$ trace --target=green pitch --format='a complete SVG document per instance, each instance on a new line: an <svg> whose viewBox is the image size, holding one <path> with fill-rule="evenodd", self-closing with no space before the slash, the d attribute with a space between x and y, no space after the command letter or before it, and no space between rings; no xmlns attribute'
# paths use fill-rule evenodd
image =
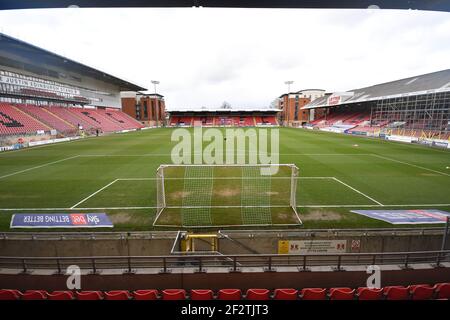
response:
<svg viewBox="0 0 450 320"><path fill-rule="evenodd" d="M23 212L107 212L115 226L114 230L143 230L162 229L153 225L156 209L156 171L160 164L171 164L171 148L176 144L170 140L173 129L163 128L123 134L117 134L11 152L0 153L0 230L8 232L11 214ZM407 209L420 208L450 210L450 151L330 133L280 127L280 163L292 163L300 168L297 192L297 209L303 224L300 228L341 228L392 227L392 225L351 213L352 209L385 208ZM212 225L242 225L242 216L229 208L212 211ZM159 219L161 224L178 226L182 220L181 210L167 210ZM271 219L274 227L292 222L294 218L291 212L273 209ZM240 182L225 180L219 185L227 193L234 194ZM222 199L224 203L235 200L230 196ZM176 199L182 198L172 195Z"/></svg>

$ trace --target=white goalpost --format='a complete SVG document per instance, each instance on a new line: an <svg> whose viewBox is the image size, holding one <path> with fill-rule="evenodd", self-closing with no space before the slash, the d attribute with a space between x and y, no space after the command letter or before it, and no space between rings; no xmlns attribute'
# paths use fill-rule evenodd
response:
<svg viewBox="0 0 450 320"><path fill-rule="evenodd" d="M225 226L300 225L301 223L297 210L297 186L299 169L293 164L268 164L250 165L246 164L204 165L176 165L168 164L159 166L156 173L157 193L157 211L153 226L162 226L206 227ZM179 217L177 222L169 220L170 215Z"/></svg>

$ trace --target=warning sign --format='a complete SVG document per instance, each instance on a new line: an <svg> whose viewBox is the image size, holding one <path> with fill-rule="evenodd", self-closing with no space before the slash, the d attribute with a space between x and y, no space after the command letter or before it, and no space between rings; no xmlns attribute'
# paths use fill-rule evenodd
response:
<svg viewBox="0 0 450 320"><path fill-rule="evenodd" d="M351 243L351 251L354 252L359 252L361 245L361 240L352 240Z"/></svg>
<svg viewBox="0 0 450 320"><path fill-rule="evenodd" d="M289 252L289 241L284 240L280 240L278 244L278 254L288 254Z"/></svg>
<svg viewBox="0 0 450 320"><path fill-rule="evenodd" d="M278 248L279 254L292 254L331 253L345 253L347 249L347 240L294 240L288 241L284 240L280 240Z"/></svg>

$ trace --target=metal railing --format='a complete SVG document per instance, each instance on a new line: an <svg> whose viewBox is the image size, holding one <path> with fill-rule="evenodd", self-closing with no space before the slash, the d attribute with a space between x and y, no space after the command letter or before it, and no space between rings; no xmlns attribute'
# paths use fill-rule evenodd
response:
<svg viewBox="0 0 450 320"><path fill-rule="evenodd" d="M311 267L328 266L338 271L350 266L387 265L396 265L407 270L412 264L432 264L438 268L445 262L450 262L450 250L440 251L398 252L382 253L355 253L333 254L280 255L276 254L230 255L182 255L160 256L102 256L80 257L0 257L0 269L13 269L25 273L31 270L53 270L62 275L68 266L75 265L83 270L87 270L95 274L102 270L113 270L121 269L127 273L133 273L136 269L163 273L167 273L173 270L184 270L189 269L193 272L204 272L206 268L224 268L230 272L238 272L244 268L259 268L263 271L274 271L278 268L294 268L300 271L308 271Z"/></svg>

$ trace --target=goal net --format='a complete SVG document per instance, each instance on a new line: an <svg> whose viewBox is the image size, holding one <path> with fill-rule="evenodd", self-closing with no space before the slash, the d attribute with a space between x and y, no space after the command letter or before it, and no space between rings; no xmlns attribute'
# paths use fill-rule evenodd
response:
<svg viewBox="0 0 450 320"><path fill-rule="evenodd" d="M183 226L188 227L274 225L296 225L301 224L296 208L297 204L296 200L298 177L298 168L292 164L270 164L268 165L161 165L157 170L157 213L153 225L158 226Z"/></svg>

